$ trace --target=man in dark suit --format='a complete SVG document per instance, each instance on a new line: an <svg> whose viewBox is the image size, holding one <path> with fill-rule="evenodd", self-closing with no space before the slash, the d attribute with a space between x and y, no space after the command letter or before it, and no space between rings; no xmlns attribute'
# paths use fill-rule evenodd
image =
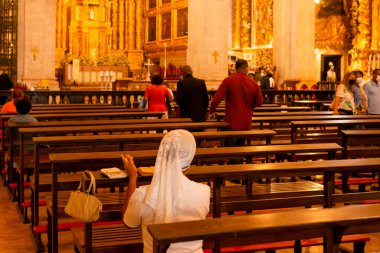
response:
<svg viewBox="0 0 380 253"><path fill-rule="evenodd" d="M183 72L183 79L177 83L177 91L176 102L179 107L180 113L180 118L191 118L195 122L202 122L206 120L207 116L208 102L209 102L206 85L204 80L198 79L193 77L191 66L185 65L182 70Z"/></svg>

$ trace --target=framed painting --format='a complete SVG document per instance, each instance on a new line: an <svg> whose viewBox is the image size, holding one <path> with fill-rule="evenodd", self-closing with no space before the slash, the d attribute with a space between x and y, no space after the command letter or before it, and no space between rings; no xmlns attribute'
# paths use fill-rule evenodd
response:
<svg viewBox="0 0 380 253"><path fill-rule="evenodd" d="M161 39L170 39L171 37L171 12L163 14L162 15L162 30Z"/></svg>
<svg viewBox="0 0 380 253"><path fill-rule="evenodd" d="M148 20L148 42L156 41L156 18L155 16L153 17L149 17Z"/></svg>
<svg viewBox="0 0 380 253"><path fill-rule="evenodd" d="M151 9L156 7L157 5L157 0L147 0L149 1L148 4L148 9Z"/></svg>
<svg viewBox="0 0 380 253"><path fill-rule="evenodd" d="M188 9L186 8L182 9L179 9L177 12L177 37L181 37L189 35L188 34Z"/></svg>

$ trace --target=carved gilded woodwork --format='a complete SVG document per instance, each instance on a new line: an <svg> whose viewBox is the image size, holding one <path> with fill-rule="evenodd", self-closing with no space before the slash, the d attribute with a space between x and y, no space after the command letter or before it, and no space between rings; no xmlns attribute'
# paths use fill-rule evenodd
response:
<svg viewBox="0 0 380 253"><path fill-rule="evenodd" d="M252 51L252 66L263 66L272 67L273 65L273 49L256 49Z"/></svg>
<svg viewBox="0 0 380 253"><path fill-rule="evenodd" d="M240 26L240 44L242 48L247 48L251 46L251 8L250 1L248 0L241 0L241 8L240 15L241 19Z"/></svg>
<svg viewBox="0 0 380 253"><path fill-rule="evenodd" d="M186 58L187 40L187 12L188 0L165 1L159 0L144 0L144 13L146 25L144 27L145 31L144 47L147 58L153 59L164 58L164 46L166 42L167 57L171 57Z"/></svg>
<svg viewBox="0 0 380 253"><path fill-rule="evenodd" d="M339 0L329 1L323 0L320 4L316 5L316 16L315 37L316 43L315 47L319 49L347 50L349 48L348 33L351 30L347 29L348 24L348 20L345 14L344 9L344 4L343 0Z"/></svg>
<svg viewBox="0 0 380 253"><path fill-rule="evenodd" d="M316 42L316 48L321 49L329 49L342 50L348 48L347 33L347 29L344 23L345 16L330 16L326 18L318 18L316 21L316 34L315 38Z"/></svg>
<svg viewBox="0 0 380 253"><path fill-rule="evenodd" d="M263 45L267 45L272 43L273 37L273 0L255 0L255 6L254 15L252 19L254 19L255 29L254 28L255 34L254 43L256 46Z"/></svg>
<svg viewBox="0 0 380 253"><path fill-rule="evenodd" d="M360 69L364 71L370 69L369 61L369 57L371 54L371 31L371 20L370 11L371 5L369 0L353 0L351 7L351 16L355 19L350 23L353 25L352 32L353 36L352 45L352 49L348 52L351 56L350 69Z"/></svg>

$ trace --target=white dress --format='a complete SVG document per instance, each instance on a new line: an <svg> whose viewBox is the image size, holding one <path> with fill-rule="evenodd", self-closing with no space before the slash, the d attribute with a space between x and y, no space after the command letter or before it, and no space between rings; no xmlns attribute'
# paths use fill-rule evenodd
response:
<svg viewBox="0 0 380 253"><path fill-rule="evenodd" d="M132 195L129 201L128 206L123 219L125 224L130 227L136 227L142 224L142 234L144 245L144 253L153 253L153 246L152 239L147 229L147 225L152 224L153 222L154 212L152 208L144 203L145 197L150 186L146 185L147 186L140 186ZM181 209L179 210L178 221L182 221L201 220L205 219L209 212L210 200L210 188L206 185L188 180L187 186L182 195L180 202ZM171 244L167 252L170 253L202 253L202 240L188 242Z"/></svg>

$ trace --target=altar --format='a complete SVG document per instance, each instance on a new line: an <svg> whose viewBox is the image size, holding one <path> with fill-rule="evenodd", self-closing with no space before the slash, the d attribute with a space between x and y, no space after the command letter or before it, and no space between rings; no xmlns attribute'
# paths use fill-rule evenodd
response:
<svg viewBox="0 0 380 253"><path fill-rule="evenodd" d="M125 66L80 66L74 59L72 64L66 64L64 70L64 80L61 86L62 89L79 90L116 90L113 84L117 80L133 80L130 78L128 78L129 72L129 68Z"/></svg>

